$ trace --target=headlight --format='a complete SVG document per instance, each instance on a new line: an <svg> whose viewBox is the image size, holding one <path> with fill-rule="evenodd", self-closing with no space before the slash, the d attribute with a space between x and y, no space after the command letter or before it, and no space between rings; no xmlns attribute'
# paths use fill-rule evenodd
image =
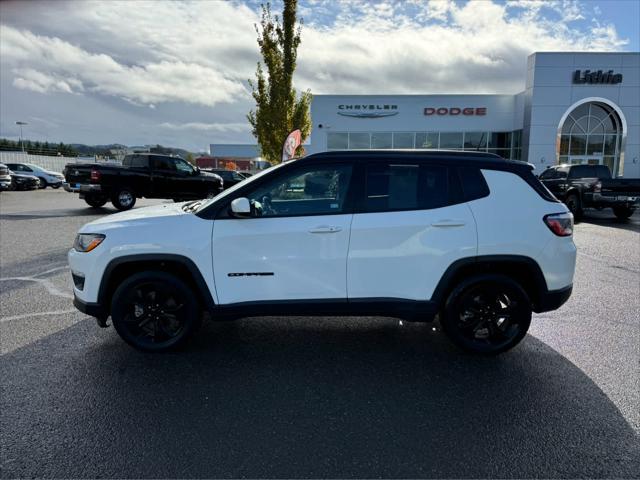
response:
<svg viewBox="0 0 640 480"><path fill-rule="evenodd" d="M78 234L75 240L73 247L76 251L81 252L90 252L102 243L106 236L102 234Z"/></svg>

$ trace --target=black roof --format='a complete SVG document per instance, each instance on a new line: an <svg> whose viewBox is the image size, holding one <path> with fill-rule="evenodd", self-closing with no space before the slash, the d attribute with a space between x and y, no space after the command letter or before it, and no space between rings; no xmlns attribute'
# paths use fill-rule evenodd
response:
<svg viewBox="0 0 640 480"><path fill-rule="evenodd" d="M534 167L532 165L522 161L505 159L496 154L484 152L474 151L440 150L429 150L411 149L403 150L399 149L395 150L366 150L337 150L312 154L299 160L342 159L348 158L353 160L380 161L402 158L413 161L418 161L422 160L427 161L440 160L458 163L473 162L475 166L481 164L490 167L497 167L501 169L520 168L524 167L530 169Z"/></svg>

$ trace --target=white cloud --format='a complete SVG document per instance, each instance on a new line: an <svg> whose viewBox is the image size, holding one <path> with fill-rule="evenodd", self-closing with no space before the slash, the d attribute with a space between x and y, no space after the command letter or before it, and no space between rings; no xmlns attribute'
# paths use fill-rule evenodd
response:
<svg viewBox="0 0 640 480"><path fill-rule="evenodd" d="M16 77L14 84L17 88L29 89L41 93L57 91L71 93L86 90L106 95L119 97L129 101L146 104L173 101L211 106L224 102L231 102L247 93L241 82L227 78L217 69L205 65L177 60L167 60L129 65L117 61L109 55L91 53L59 38L36 35L30 32L3 25L0 32L1 37L0 52L4 62L31 68L15 68Z"/></svg>
<svg viewBox="0 0 640 480"><path fill-rule="evenodd" d="M245 132L251 129L247 122L240 123L213 123L191 122L180 124L168 122L164 122L158 125L159 127L174 130L190 130L212 132Z"/></svg>

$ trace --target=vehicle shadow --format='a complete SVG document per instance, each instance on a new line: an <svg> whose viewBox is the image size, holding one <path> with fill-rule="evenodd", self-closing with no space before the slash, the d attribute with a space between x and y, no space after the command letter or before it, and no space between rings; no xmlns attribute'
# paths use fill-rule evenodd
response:
<svg viewBox="0 0 640 480"><path fill-rule="evenodd" d="M608 397L577 366L531 335L512 352L492 359L466 355L453 348L431 325L413 324L401 326L391 319L303 319L262 318L206 325L186 350L169 354L142 354L123 344L112 329L99 331L90 319L3 357L1 369L5 385L2 409L3 477L250 477L254 478L365 477L405 478L412 477L537 477L556 478L599 477L635 477L640 468L637 436Z"/></svg>
<svg viewBox="0 0 640 480"><path fill-rule="evenodd" d="M52 218L71 217L98 217L119 212L116 208L108 206L97 208L93 208L89 207L85 208L57 209L42 211L21 212L6 214L0 214L0 220L12 220L14 221Z"/></svg>
<svg viewBox="0 0 640 480"><path fill-rule="evenodd" d="M580 223L592 224L602 226L621 229L640 233L640 215L637 211L627 220L619 220L612 214L609 215L603 212L591 211L586 211L580 221Z"/></svg>

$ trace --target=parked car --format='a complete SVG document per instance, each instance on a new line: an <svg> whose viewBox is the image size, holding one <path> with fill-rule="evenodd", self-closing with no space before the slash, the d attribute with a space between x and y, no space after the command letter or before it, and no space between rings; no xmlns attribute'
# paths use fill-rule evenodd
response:
<svg viewBox="0 0 640 480"><path fill-rule="evenodd" d="M15 173L31 175L36 176L40 181L40 188L46 188L48 185L55 189L59 188L62 184L64 180L64 177L61 173L50 171L36 165L29 163L10 163L6 165Z"/></svg>
<svg viewBox="0 0 640 480"><path fill-rule="evenodd" d="M231 187L242 181L246 178L240 173L236 171L231 170L219 169L211 169L207 168L206 171L218 175L222 178L224 183L223 187L226 189Z"/></svg>
<svg viewBox="0 0 640 480"><path fill-rule="evenodd" d="M532 313L558 309L571 295L576 256L572 235L573 218L569 210L543 187L527 163L504 160L493 154L469 152L340 151L317 154L278 165L230 188L213 199L155 206L102 218L82 227L68 256L74 284L74 303L79 310L96 318L102 327L110 315L115 329L126 342L142 350L161 351L182 345L195 331L205 310L216 320L258 315L368 315L392 316L415 321L431 321L438 315L444 333L461 348L481 354L496 354L512 348L527 334Z"/></svg>
<svg viewBox="0 0 640 480"><path fill-rule="evenodd" d="M93 207L102 207L109 199L118 210L127 210L133 207L137 198L167 198L179 201L212 197L221 192L223 188L222 179L217 175L199 170L181 158L156 154L141 153L126 156L121 164L100 164L96 163L74 164L67 164L64 172L66 180L64 189L71 192L79 192L80 198Z"/></svg>
<svg viewBox="0 0 640 480"><path fill-rule="evenodd" d="M581 218L584 209L591 208L599 209L612 208L614 215L619 219L628 219L640 204L640 179L633 179L623 178L613 179L609 168L605 165L560 165L547 168L539 177L543 184L559 199L565 203L576 218Z"/></svg>
<svg viewBox="0 0 640 480"><path fill-rule="evenodd" d="M9 168L5 165L0 163L0 191L10 190L11 188L12 181Z"/></svg>
<svg viewBox="0 0 640 480"><path fill-rule="evenodd" d="M11 190L34 190L40 188L41 184L39 178L35 176L21 173L14 172L10 170L9 171L11 178Z"/></svg>

